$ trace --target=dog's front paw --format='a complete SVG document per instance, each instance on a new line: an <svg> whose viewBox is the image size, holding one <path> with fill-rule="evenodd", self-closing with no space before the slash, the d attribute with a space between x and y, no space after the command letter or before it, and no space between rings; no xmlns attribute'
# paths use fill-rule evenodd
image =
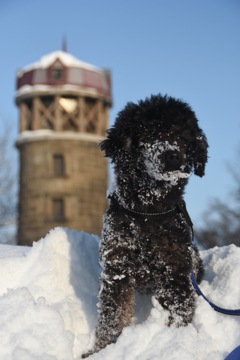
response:
<svg viewBox="0 0 240 360"><path fill-rule="evenodd" d="M194 314L195 307L193 306L187 306L183 309L179 308L180 309L175 309L175 311L169 311L167 320L166 325L168 326L181 327L188 326L188 324L192 322Z"/></svg>
<svg viewBox="0 0 240 360"><path fill-rule="evenodd" d="M84 359L94 354L96 352L93 348L93 350L91 350L86 353L82 354L81 358Z"/></svg>

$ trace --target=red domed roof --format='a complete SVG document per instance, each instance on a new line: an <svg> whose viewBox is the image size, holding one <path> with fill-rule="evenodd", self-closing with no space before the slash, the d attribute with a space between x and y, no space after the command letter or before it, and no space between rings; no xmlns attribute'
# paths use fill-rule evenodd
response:
<svg viewBox="0 0 240 360"><path fill-rule="evenodd" d="M30 65L17 72L17 98L22 95L26 95L36 91L53 91L57 89L79 91L83 91L90 94L102 95L111 103L111 78L109 70L102 69L79 60L70 54L63 51L57 51L44 56L37 62Z"/></svg>

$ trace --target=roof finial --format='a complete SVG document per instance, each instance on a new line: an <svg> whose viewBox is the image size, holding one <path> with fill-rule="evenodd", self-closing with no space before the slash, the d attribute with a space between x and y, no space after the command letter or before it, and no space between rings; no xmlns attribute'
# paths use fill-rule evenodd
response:
<svg viewBox="0 0 240 360"><path fill-rule="evenodd" d="M63 36L62 43L62 51L67 52L67 41L65 36Z"/></svg>

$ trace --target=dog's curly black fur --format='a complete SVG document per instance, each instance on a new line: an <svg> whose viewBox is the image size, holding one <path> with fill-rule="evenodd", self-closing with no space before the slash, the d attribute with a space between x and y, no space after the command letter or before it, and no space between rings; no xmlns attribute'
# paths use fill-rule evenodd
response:
<svg viewBox="0 0 240 360"><path fill-rule="evenodd" d="M192 245L191 229L183 212L179 211L179 205L184 203L183 198L184 190L191 172L201 177L204 175L208 145L205 135L198 125L198 120L189 105L178 99L166 96L157 95L135 103L130 103L119 113L115 124L108 132L107 138L99 146L113 162L115 169L116 186L111 196L111 203L104 220L103 235L100 250L100 255L103 268L99 298L99 318L96 334L96 341L94 349L82 357L86 357L104 348L108 344L114 342L124 327L130 325L133 317L135 301L135 290L152 293L164 309L168 311L168 325L183 326L192 321L195 308L195 297L190 278L191 267L200 281L204 269L197 248Z"/></svg>

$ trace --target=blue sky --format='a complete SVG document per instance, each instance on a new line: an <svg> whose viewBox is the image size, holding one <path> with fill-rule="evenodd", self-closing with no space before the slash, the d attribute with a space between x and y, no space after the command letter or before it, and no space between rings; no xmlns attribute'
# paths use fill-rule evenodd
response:
<svg viewBox="0 0 240 360"><path fill-rule="evenodd" d="M234 185L226 164L231 163L235 168L239 167L240 139L240 50L239 42L240 26L240 0L100 0L43 0L39 1L25 0L0 0L0 63L1 67L0 96L0 129L3 129L6 123L12 127L11 136L13 145L18 132L18 110L14 104L15 76L18 69L36 61L42 56L56 50L61 50L63 35L67 38L68 52L80 59L100 67L109 68L112 73L114 106L111 111L111 123L113 123L117 113L129 101L135 101L160 92L181 98L189 103L199 118L199 123L207 135L210 146L206 176L202 179L192 176L186 192L186 199L190 213L196 226L200 223L204 211L214 196L230 202L229 193Z"/></svg>

